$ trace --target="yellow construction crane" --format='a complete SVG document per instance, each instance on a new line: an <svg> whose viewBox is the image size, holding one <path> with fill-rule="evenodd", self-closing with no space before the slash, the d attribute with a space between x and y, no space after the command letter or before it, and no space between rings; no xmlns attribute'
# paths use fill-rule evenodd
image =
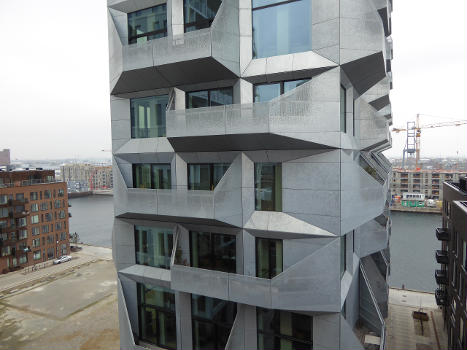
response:
<svg viewBox="0 0 467 350"><path fill-rule="evenodd" d="M407 131L406 144L403 151L403 157L402 168L406 167L405 166L405 161L406 155L413 155L415 152L416 158L415 168L419 169L420 152L421 146L420 148L421 129L437 128L441 127L456 126L467 124L467 120L457 120L435 123L420 125L419 119L422 114L417 114L415 122L407 122L407 128L394 128L391 130L397 133L404 131Z"/></svg>

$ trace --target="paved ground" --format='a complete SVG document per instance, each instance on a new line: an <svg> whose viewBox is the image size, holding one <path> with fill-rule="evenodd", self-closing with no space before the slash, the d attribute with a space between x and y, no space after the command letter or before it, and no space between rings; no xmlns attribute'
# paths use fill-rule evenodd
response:
<svg viewBox="0 0 467 350"><path fill-rule="evenodd" d="M9 286L16 284L14 289L2 288L4 292L0 294L0 350L11 349L119 349L117 305L116 274L113 262L109 258L109 249L92 247L84 246L82 251L71 261L57 266L49 267L21 276L27 279L27 283L18 283L18 278L5 275L0 277L0 286L6 280Z"/></svg>
<svg viewBox="0 0 467 350"><path fill-rule="evenodd" d="M434 294L395 289L390 289L389 296L389 315L386 320L387 332L387 337L386 350L442 350L447 349L447 335L443 327L443 319L441 310L436 305ZM412 316L412 311L421 311L428 313L429 320L422 323L418 320L414 320Z"/></svg>

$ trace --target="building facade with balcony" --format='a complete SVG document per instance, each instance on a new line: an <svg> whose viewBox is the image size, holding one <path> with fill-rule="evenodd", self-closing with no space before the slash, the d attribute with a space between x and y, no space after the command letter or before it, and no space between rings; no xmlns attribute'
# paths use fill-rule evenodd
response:
<svg viewBox="0 0 467 350"><path fill-rule="evenodd" d="M447 170L411 170L395 168L392 172L391 192L392 196L404 196L404 193L419 193L424 195L426 199L430 199L442 201L443 199L443 183L446 181L458 182L460 176L466 176L467 174L461 171Z"/></svg>
<svg viewBox="0 0 467 350"><path fill-rule="evenodd" d="M119 312L121 348L214 349L362 349L373 341L373 347L384 349L388 293L390 214L389 174L392 166L381 152L392 145L388 126L393 122L389 94L392 84L391 61L392 57L391 22L392 0L303 0L289 1L231 0L217 1L167 0L108 0L111 110L115 216L113 234L113 253L118 275Z"/></svg>
<svg viewBox="0 0 467 350"><path fill-rule="evenodd" d="M5 273L54 259L62 255L66 255L70 253L69 240L69 225L68 200L66 183L56 181L53 170L20 170L16 171L0 171L0 273Z"/></svg>
<svg viewBox="0 0 467 350"><path fill-rule="evenodd" d="M443 208L442 213L443 217L442 221L443 227L436 229L436 237L441 243L441 249L436 251L435 256L436 261L441 267L435 271L436 282L439 286L435 293L437 304L443 308L444 321L447 328L448 340L447 348L457 350L466 349L467 313L467 296L466 291L467 273L467 190L465 177L460 177L459 182L447 182L443 183L444 193Z"/></svg>

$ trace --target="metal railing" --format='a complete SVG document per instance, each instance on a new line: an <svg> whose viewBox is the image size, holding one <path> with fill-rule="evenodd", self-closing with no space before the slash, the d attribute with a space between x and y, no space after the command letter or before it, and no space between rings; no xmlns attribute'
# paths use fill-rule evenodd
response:
<svg viewBox="0 0 467 350"><path fill-rule="evenodd" d="M7 183L0 183L0 188L7 188L20 187L36 185L45 184L57 183L61 183L64 181L60 181L53 179L54 180L38 179L33 179L31 180L26 180L18 181Z"/></svg>

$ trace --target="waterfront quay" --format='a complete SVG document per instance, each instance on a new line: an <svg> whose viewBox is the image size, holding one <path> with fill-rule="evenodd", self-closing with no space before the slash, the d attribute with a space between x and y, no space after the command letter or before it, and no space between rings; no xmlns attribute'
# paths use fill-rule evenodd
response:
<svg viewBox="0 0 467 350"><path fill-rule="evenodd" d="M116 273L110 249L83 245L81 251L72 254L73 260L59 265L50 265L31 272L23 270L0 276L0 349L119 349L119 339L117 307Z"/></svg>

